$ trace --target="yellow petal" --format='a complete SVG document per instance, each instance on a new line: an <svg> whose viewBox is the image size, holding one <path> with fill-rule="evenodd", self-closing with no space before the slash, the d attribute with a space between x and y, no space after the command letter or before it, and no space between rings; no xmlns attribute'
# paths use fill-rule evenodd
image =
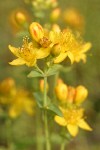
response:
<svg viewBox="0 0 100 150"><path fill-rule="evenodd" d="M86 123L84 119L81 119L78 124L79 127L86 130L91 131L92 131L92 128Z"/></svg>
<svg viewBox="0 0 100 150"><path fill-rule="evenodd" d="M87 52L92 46L93 45L89 42L85 44L84 43L82 50L82 52Z"/></svg>
<svg viewBox="0 0 100 150"><path fill-rule="evenodd" d="M14 65L22 65L26 63L23 59L19 58L17 59L16 59L9 63L9 64Z"/></svg>
<svg viewBox="0 0 100 150"><path fill-rule="evenodd" d="M50 52L49 48L40 48L38 51L38 48L36 52L37 58L37 59L41 59L47 57L50 53Z"/></svg>
<svg viewBox="0 0 100 150"><path fill-rule="evenodd" d="M8 46L10 50L15 56L19 57L18 49L19 51L19 49L14 47L10 45Z"/></svg>
<svg viewBox="0 0 100 150"><path fill-rule="evenodd" d="M59 63L63 61L67 56L69 54L65 53L60 53L60 55L54 59L54 63Z"/></svg>
<svg viewBox="0 0 100 150"><path fill-rule="evenodd" d="M72 65L74 61L74 56L71 52L67 52L69 58L71 62Z"/></svg>
<svg viewBox="0 0 100 150"><path fill-rule="evenodd" d="M55 121L55 122L62 126L66 126L66 121L63 117L57 116L56 115L54 119Z"/></svg>
<svg viewBox="0 0 100 150"><path fill-rule="evenodd" d="M69 124L68 123L67 128L69 132L72 136L76 136L78 133L78 126L76 125Z"/></svg>

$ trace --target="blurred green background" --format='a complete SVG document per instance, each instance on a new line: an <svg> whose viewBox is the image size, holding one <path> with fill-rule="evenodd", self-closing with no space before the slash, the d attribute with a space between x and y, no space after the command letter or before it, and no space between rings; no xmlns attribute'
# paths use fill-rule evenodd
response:
<svg viewBox="0 0 100 150"><path fill-rule="evenodd" d="M79 10L84 17L85 17L86 23L86 27L84 37L85 41L90 41L92 44L92 48L88 55L86 64L80 63L73 65L73 66L70 72L64 73L64 71L61 75L66 83L71 85L75 85L81 84L87 87L89 91L88 101L86 101L85 106L87 111L86 113L88 117L88 119L87 120L92 127L93 128L93 132L89 133L82 131L79 136L68 145L68 150L99 150L100 148L100 28L100 0L66 0L60 0L59 2L59 6L63 9L70 7L74 7ZM24 85L24 87L28 87L27 83L31 82L30 81L26 76L29 70L27 67L22 67L24 66L18 67L14 67L9 65L8 62L12 60L13 56L8 49L8 45L11 44L15 44L15 46L19 45L19 39L14 36L12 32L12 28L9 21L9 16L11 12L12 11L17 8L24 8L31 13L29 8L25 4L22 0L1 0L0 3L0 80L2 80L6 78L7 77L13 77L15 80L18 86L20 85ZM23 138L26 136L31 136L34 131L32 132L32 125L34 122L34 118L33 120L26 116L22 116L23 117L16 121L13 126L14 130L14 138L18 140ZM7 133L6 128L1 122L0 127L0 143L1 147L5 145L5 137L2 135ZM32 144L28 143L28 147L21 147L18 149L32 149ZM28 125L26 120L30 120L30 124L28 121ZM14 150L14 147L9 148ZM0 150L2 149L4 148L0 148Z"/></svg>

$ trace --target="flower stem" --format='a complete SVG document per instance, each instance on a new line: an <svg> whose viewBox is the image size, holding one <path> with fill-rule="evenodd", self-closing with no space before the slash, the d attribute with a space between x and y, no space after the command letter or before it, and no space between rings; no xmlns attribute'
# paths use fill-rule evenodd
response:
<svg viewBox="0 0 100 150"><path fill-rule="evenodd" d="M51 150L51 148L49 136L48 124L47 111L48 110L44 109L44 120L45 134L46 146L46 150ZM47 82L47 78L45 75L44 80L44 108L48 107L47 106L47 87L46 89Z"/></svg>
<svg viewBox="0 0 100 150"><path fill-rule="evenodd" d="M61 145L61 150L65 150L65 148L66 142L64 140Z"/></svg>

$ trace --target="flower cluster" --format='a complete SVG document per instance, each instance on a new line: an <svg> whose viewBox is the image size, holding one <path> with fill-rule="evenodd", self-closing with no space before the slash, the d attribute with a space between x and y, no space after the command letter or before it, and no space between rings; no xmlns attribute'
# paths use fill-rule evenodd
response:
<svg viewBox="0 0 100 150"><path fill-rule="evenodd" d="M79 62L81 60L86 61L86 55L85 53L90 49L91 45L91 43L86 43L82 40L73 34L71 30L70 29L66 29L62 31L60 30L53 30L49 31L45 29L39 24L37 22L33 22L30 26L29 29L32 39L29 43L28 38L24 38L23 40L23 44L21 48L16 48L10 45L9 46L10 51L16 56L19 58L9 63L12 65L21 65L25 64L28 66L35 66L37 62L38 59L43 59L47 57L51 56L51 61L54 63L60 63L66 59L67 57L70 59L71 63L75 62Z"/></svg>
<svg viewBox="0 0 100 150"><path fill-rule="evenodd" d="M55 88L55 92L58 99L60 103L64 104L68 103L71 104L80 105L86 98L88 94L88 91L84 86L80 85L76 87L77 88L71 86L67 86L60 78L57 82L57 84Z"/></svg>
<svg viewBox="0 0 100 150"><path fill-rule="evenodd" d="M26 112L27 114L32 115L34 114L34 109L33 109L35 105L35 103L33 99L32 98L32 97L29 92L23 89L17 89L14 81L12 78L7 78L1 82L0 85L0 103L2 110L4 109L2 108L7 108L5 109L4 110L4 111L7 110L9 116L13 118L15 118L21 114L22 112Z"/></svg>
<svg viewBox="0 0 100 150"><path fill-rule="evenodd" d="M85 122L84 117L84 109L79 106L82 104L82 103L86 98L88 94L88 93L87 89L83 86L80 86L82 85L76 87L76 88L69 86L68 86L64 83L63 82L60 78L58 82L58 83L55 89L55 92L57 97L60 102L59 104L60 106L61 112L62 110L63 117L58 116L56 115L54 119L55 119L55 120L59 125L67 127L67 128L69 132L72 136L76 136L77 135L79 130L78 131L78 127L79 127L86 130L90 131L92 130L90 126L89 128L89 125Z"/></svg>

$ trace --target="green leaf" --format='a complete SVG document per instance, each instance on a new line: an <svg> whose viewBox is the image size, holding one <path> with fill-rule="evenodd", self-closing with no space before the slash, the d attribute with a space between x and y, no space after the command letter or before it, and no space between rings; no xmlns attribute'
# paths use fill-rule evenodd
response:
<svg viewBox="0 0 100 150"><path fill-rule="evenodd" d="M40 92L36 92L32 94L34 95L34 96L38 106L40 107L38 108L44 108L43 102L44 100L44 94ZM50 101L51 101L49 97L47 95L47 107L50 103Z"/></svg>
<svg viewBox="0 0 100 150"><path fill-rule="evenodd" d="M56 107L56 105L52 103L48 106L48 110L50 110L59 116L61 116L62 118L63 115L61 111L58 107L57 105Z"/></svg>
<svg viewBox="0 0 100 150"><path fill-rule="evenodd" d="M28 74L29 79L30 78L39 77L43 77L43 74L37 70L34 70L32 71Z"/></svg>
<svg viewBox="0 0 100 150"><path fill-rule="evenodd" d="M47 76L55 75L61 68L63 66L59 65L54 65L50 67L46 73Z"/></svg>
<svg viewBox="0 0 100 150"><path fill-rule="evenodd" d="M43 94L39 92L36 92L32 94L34 95L34 96L38 106L40 107L38 108L43 108Z"/></svg>

